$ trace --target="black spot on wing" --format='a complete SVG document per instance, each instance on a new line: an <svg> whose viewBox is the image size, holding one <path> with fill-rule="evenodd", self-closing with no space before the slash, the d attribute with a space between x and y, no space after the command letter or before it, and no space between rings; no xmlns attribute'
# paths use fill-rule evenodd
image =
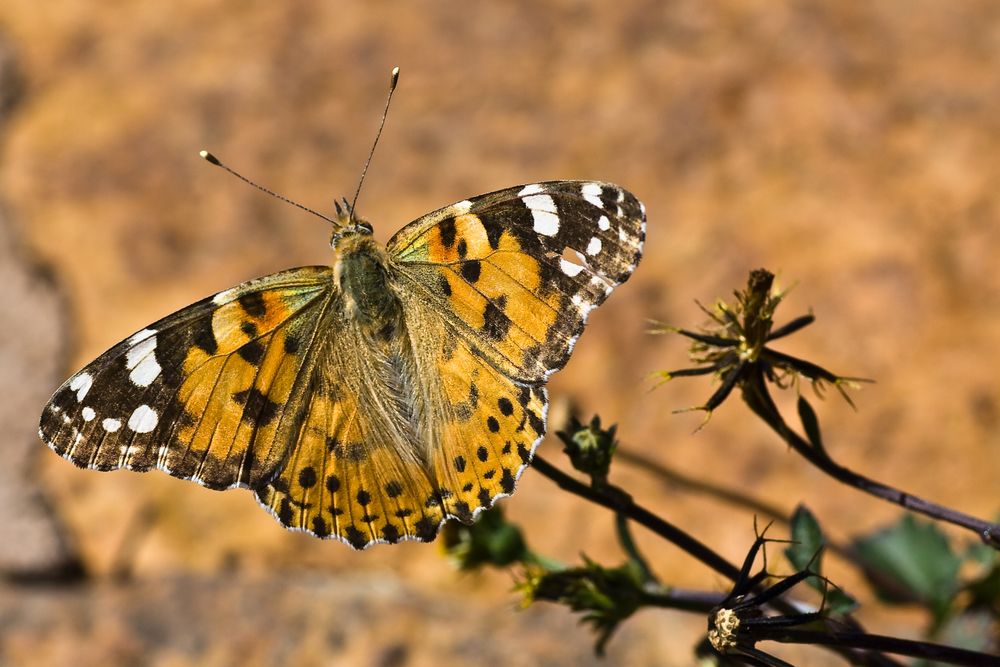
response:
<svg viewBox="0 0 1000 667"><path fill-rule="evenodd" d="M415 534L418 539L427 542L432 541L435 537L437 533L437 523L429 517L425 516L415 523Z"/></svg>
<svg viewBox="0 0 1000 667"><path fill-rule="evenodd" d="M306 489L310 488L316 484L317 478L314 468L310 467L305 467L299 471L298 480L300 486Z"/></svg>
<svg viewBox="0 0 1000 667"><path fill-rule="evenodd" d="M362 549L368 544L369 538L352 524L344 529L344 536L350 545L356 549Z"/></svg>
<svg viewBox="0 0 1000 667"><path fill-rule="evenodd" d="M192 342L209 355L216 355L218 347L215 335L212 329L212 322L211 318L202 318L195 320L192 324Z"/></svg>
<svg viewBox="0 0 1000 667"><path fill-rule="evenodd" d="M234 400L244 407L242 417L243 421L251 425L264 426L270 423L275 417L280 405L272 401L255 387L239 392L233 395Z"/></svg>
<svg viewBox="0 0 1000 667"><path fill-rule="evenodd" d="M509 494L513 493L515 486L515 480L510 470L504 466L500 482L501 487L504 493Z"/></svg>
<svg viewBox="0 0 1000 667"><path fill-rule="evenodd" d="M482 331L486 336L495 341L503 340L507 335L512 324L510 319L504 311L506 303L506 297L502 296L494 301L488 301L484 310L484 322Z"/></svg>
<svg viewBox="0 0 1000 667"><path fill-rule="evenodd" d="M313 518L313 523L312 528L314 533L319 537L324 538L330 534L330 530L326 522L322 517L317 516Z"/></svg>
<svg viewBox="0 0 1000 667"><path fill-rule="evenodd" d="M481 263L477 260L469 260L461 264L460 272L462 276L467 282L474 283L479 280L481 272Z"/></svg>
<svg viewBox="0 0 1000 667"><path fill-rule="evenodd" d="M439 223L438 228L442 244L449 249L454 244L456 235L456 227L454 218L449 217Z"/></svg>
<svg viewBox="0 0 1000 667"><path fill-rule="evenodd" d="M238 301L240 305L246 313L255 318L262 318L266 313L266 304L261 292L246 292L238 297Z"/></svg>
<svg viewBox="0 0 1000 667"><path fill-rule="evenodd" d="M292 524L293 516L293 512L291 504L288 498L284 497L280 502L277 514L280 522L288 527Z"/></svg>
<svg viewBox="0 0 1000 667"><path fill-rule="evenodd" d="M263 344L256 340L252 340L238 348L238 355L254 366L259 365L264 355L266 350Z"/></svg>
<svg viewBox="0 0 1000 667"><path fill-rule="evenodd" d="M392 543L398 542L400 538L400 534L398 529L395 525L387 523L381 530L382 536L387 542Z"/></svg>

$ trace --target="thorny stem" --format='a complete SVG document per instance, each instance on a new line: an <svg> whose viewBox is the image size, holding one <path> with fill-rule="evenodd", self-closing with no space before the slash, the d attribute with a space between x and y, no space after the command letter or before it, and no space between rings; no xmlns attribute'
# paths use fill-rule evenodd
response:
<svg viewBox="0 0 1000 667"><path fill-rule="evenodd" d="M630 495L612 484L605 484L599 489L587 485L572 477L536 454L533 459L532 467L557 484L560 488L627 517L674 544L731 581L738 581L741 573L739 568L695 538L634 502ZM860 651L847 647L831 646L833 650L840 654L852 664L873 667L900 667L900 663L878 652ZM794 613L798 611L793 604L778 597L769 604L783 613ZM670 606L668 599L652 596L648 602L657 606ZM854 629L863 634L861 626L848 619Z"/></svg>
<svg viewBox="0 0 1000 667"><path fill-rule="evenodd" d="M868 478L838 464L821 450L812 446L785 422L766 387L762 374L758 373L742 385L743 398L752 411L764 420L789 446L815 466L836 479L860 490L908 509L973 531L986 543L1000 550L1000 526L929 501Z"/></svg>

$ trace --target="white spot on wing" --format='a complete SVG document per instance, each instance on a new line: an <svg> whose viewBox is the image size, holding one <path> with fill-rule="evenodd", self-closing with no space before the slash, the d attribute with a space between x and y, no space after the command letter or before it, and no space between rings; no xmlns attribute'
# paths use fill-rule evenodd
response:
<svg viewBox="0 0 1000 667"><path fill-rule="evenodd" d="M214 296L212 300L214 304L219 305L225 304L232 300L231 298L233 293L234 293L234 289L231 288L218 293Z"/></svg>
<svg viewBox="0 0 1000 667"><path fill-rule="evenodd" d="M623 243L628 241L628 236L623 226L619 229L619 238Z"/></svg>
<svg viewBox="0 0 1000 667"><path fill-rule="evenodd" d="M83 401L93 383L93 379L90 374L84 372L74 377L70 382L69 387L71 390L76 392L78 402Z"/></svg>
<svg viewBox="0 0 1000 667"><path fill-rule="evenodd" d="M583 269L583 267L565 259L566 258L560 258L560 268L564 274L570 277L576 277Z"/></svg>
<svg viewBox="0 0 1000 667"><path fill-rule="evenodd" d="M129 429L138 433L147 433L152 431L156 426L158 422L158 413L147 405L143 404L134 410L129 419L127 424Z"/></svg>
<svg viewBox="0 0 1000 667"><path fill-rule="evenodd" d="M533 227L535 232L548 236L555 236L559 230L559 220L555 203L550 195L536 194L523 197L524 204L531 210L534 223Z"/></svg>
<svg viewBox="0 0 1000 667"><path fill-rule="evenodd" d="M525 186L518 192L518 196L522 197L543 192L544 190L540 184L531 184Z"/></svg>
<svg viewBox="0 0 1000 667"><path fill-rule="evenodd" d="M461 215L467 213L471 208L472 202L468 200L464 200L453 205L452 209L457 215Z"/></svg>
<svg viewBox="0 0 1000 667"><path fill-rule="evenodd" d="M587 183L582 186L581 193L585 200L599 208L604 208L604 204L601 200L602 188L600 184L594 183Z"/></svg>
<svg viewBox="0 0 1000 667"><path fill-rule="evenodd" d="M108 432L113 433L117 431L121 428L121 420L111 418L107 418L102 421L102 426L104 430Z"/></svg>
<svg viewBox="0 0 1000 667"><path fill-rule="evenodd" d="M130 379L133 384L140 387L148 387L162 371L155 357L156 339L155 335L151 334L143 339L126 353L126 367L131 370Z"/></svg>
<svg viewBox="0 0 1000 667"><path fill-rule="evenodd" d="M574 294L571 301L581 314L585 316L593 307L593 305L585 299L583 295L579 294Z"/></svg>
<svg viewBox="0 0 1000 667"><path fill-rule="evenodd" d="M557 211L555 203L551 196L542 194L543 195L536 195L538 194L523 197L523 202L529 209L533 210L544 211L552 213L556 213Z"/></svg>
<svg viewBox="0 0 1000 667"><path fill-rule="evenodd" d="M587 250L587 254L592 256L597 255L601 251L602 247L602 241L596 237L592 237L588 245Z"/></svg>
<svg viewBox="0 0 1000 667"><path fill-rule="evenodd" d="M146 339L156 334L158 332L154 329L143 329L142 331L138 332L128 339L128 343L134 346Z"/></svg>
<svg viewBox="0 0 1000 667"><path fill-rule="evenodd" d="M598 221L598 225L599 229L603 231L607 231L610 227L610 223L607 216L602 215Z"/></svg>
<svg viewBox="0 0 1000 667"><path fill-rule="evenodd" d="M533 227L535 232L548 236L554 236L558 233L559 227L559 217L555 214L544 211L532 211L534 223Z"/></svg>
<svg viewBox="0 0 1000 667"><path fill-rule="evenodd" d="M81 412L83 420L86 422L90 422L94 419L96 415L95 411L90 407L88 406L83 408Z"/></svg>

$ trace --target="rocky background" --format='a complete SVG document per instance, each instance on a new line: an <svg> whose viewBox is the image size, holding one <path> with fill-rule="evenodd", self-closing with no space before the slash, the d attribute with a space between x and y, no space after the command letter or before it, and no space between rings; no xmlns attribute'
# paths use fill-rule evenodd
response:
<svg viewBox="0 0 1000 667"><path fill-rule="evenodd" d="M6 289L0 336L0 589L0 663L15 665L580 665L688 665L704 618L664 611L640 613L611 643L605 663L591 656L590 636L564 609L540 606L517 612L510 573L456 574L435 546L408 544L359 552L282 530L245 492L215 493L163 475L80 471L51 453L35 437L37 416L48 395L68 374L145 323L214 291L289 266L331 262L324 224L239 183L196 157L204 147L267 186L323 211L336 196L351 196L377 125L391 66L401 66L401 83L359 206L382 240L423 212L477 193L543 179L593 178L622 183L646 202L649 217L647 253L634 278L594 314L569 366L550 382L552 401L618 423L622 447L707 481L733 486L789 511L803 499L836 540L892 521L897 509L847 490L805 465L733 399L698 433L699 414L671 415L671 410L699 403L713 390L703 379L651 390L650 372L687 364L682 341L647 335L647 318L692 326L703 321L694 301L729 295L754 267L768 267L791 292L782 311L786 320L813 308L819 323L779 347L844 373L878 380L856 395L857 413L835 397L817 406L829 451L847 466L981 517L1000 510L1000 388L996 348L1000 335L1000 4L982 1L877 0L863 5L824 1L433 2L255 2L180 0L172 3L5 0L0 9L0 284ZM505 507L538 551L572 562L581 551L610 563L619 559L609 514L568 496L530 469ZM640 500L736 561L754 538L750 511L671 487L642 469L619 463L613 477ZM640 532L639 541L665 581L721 591L726 582L672 547ZM859 616L874 632L918 636L926 617L871 606ZM829 574L871 602L852 570L832 559ZM824 665L820 652L787 650L782 657ZM561 463L558 443L549 441L539 450Z"/></svg>

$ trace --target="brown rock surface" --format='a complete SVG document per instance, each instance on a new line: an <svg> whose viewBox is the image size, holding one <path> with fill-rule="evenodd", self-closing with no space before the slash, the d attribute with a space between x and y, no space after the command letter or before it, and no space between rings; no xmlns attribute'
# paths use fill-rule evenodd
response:
<svg viewBox="0 0 1000 667"><path fill-rule="evenodd" d="M635 278L594 314L569 366L552 380L550 393L619 424L623 445L715 482L732 484L789 510L802 498L838 539L892 520L897 510L842 488L805 465L733 401L693 436L699 417L668 414L707 397L710 385L691 381L648 393L647 373L686 364L682 342L644 335L646 317L693 325L701 316L691 300L725 296L759 265L775 270L784 285L798 284L783 310L787 319L813 307L820 323L780 347L838 370L879 380L856 396L858 413L834 399L817 406L829 450L845 464L921 495L984 517L997 513L1000 448L996 344L1000 337L1000 78L1000 6L986 0L958 4L883 0L862 6L833 2L663 2L365 3L243 3L222 0L100 4L78 0L5 0L0 25L23 65L25 96L3 128L0 189L27 255L47 261L65 287L73 335L71 372L138 327L217 289L294 265L330 262L325 226L238 183L196 158L203 147L277 191L326 211L333 196L350 195L372 138L391 65L402 67L401 88L358 207L384 240L403 223L437 206L508 185L555 178L596 178L622 183L647 203L650 243ZM249 655L260 664L455 664L473 662L587 664L589 637L558 608L514 615L508 577L456 578L433 546L405 545L360 552L282 531L244 492L215 493L161 475L76 471L38 444L41 474L29 480L51 494L92 572L113 570L134 524L158 517L134 544L133 583L58 591L0 590L0 663L47 665L84 650L92 664L229 664ZM506 507L538 549L560 558L618 558L608 515L562 494L530 469ZM753 536L748 512L667 489L636 469L620 466L615 476L642 500L736 561ZM659 612L642 616L611 644L610 664L687 664L701 619ZM639 535L659 573L676 585L717 589L724 582L673 548ZM862 616L875 631L916 633L919 617ZM27 336L18 308L9 306L4 327ZM45 655L35 644L44 635L66 652ZM850 571L832 562L834 579L854 583ZM360 639L330 642L361 625ZM558 447L550 441L540 450L558 460ZM39 405L22 416L33 429Z"/></svg>

